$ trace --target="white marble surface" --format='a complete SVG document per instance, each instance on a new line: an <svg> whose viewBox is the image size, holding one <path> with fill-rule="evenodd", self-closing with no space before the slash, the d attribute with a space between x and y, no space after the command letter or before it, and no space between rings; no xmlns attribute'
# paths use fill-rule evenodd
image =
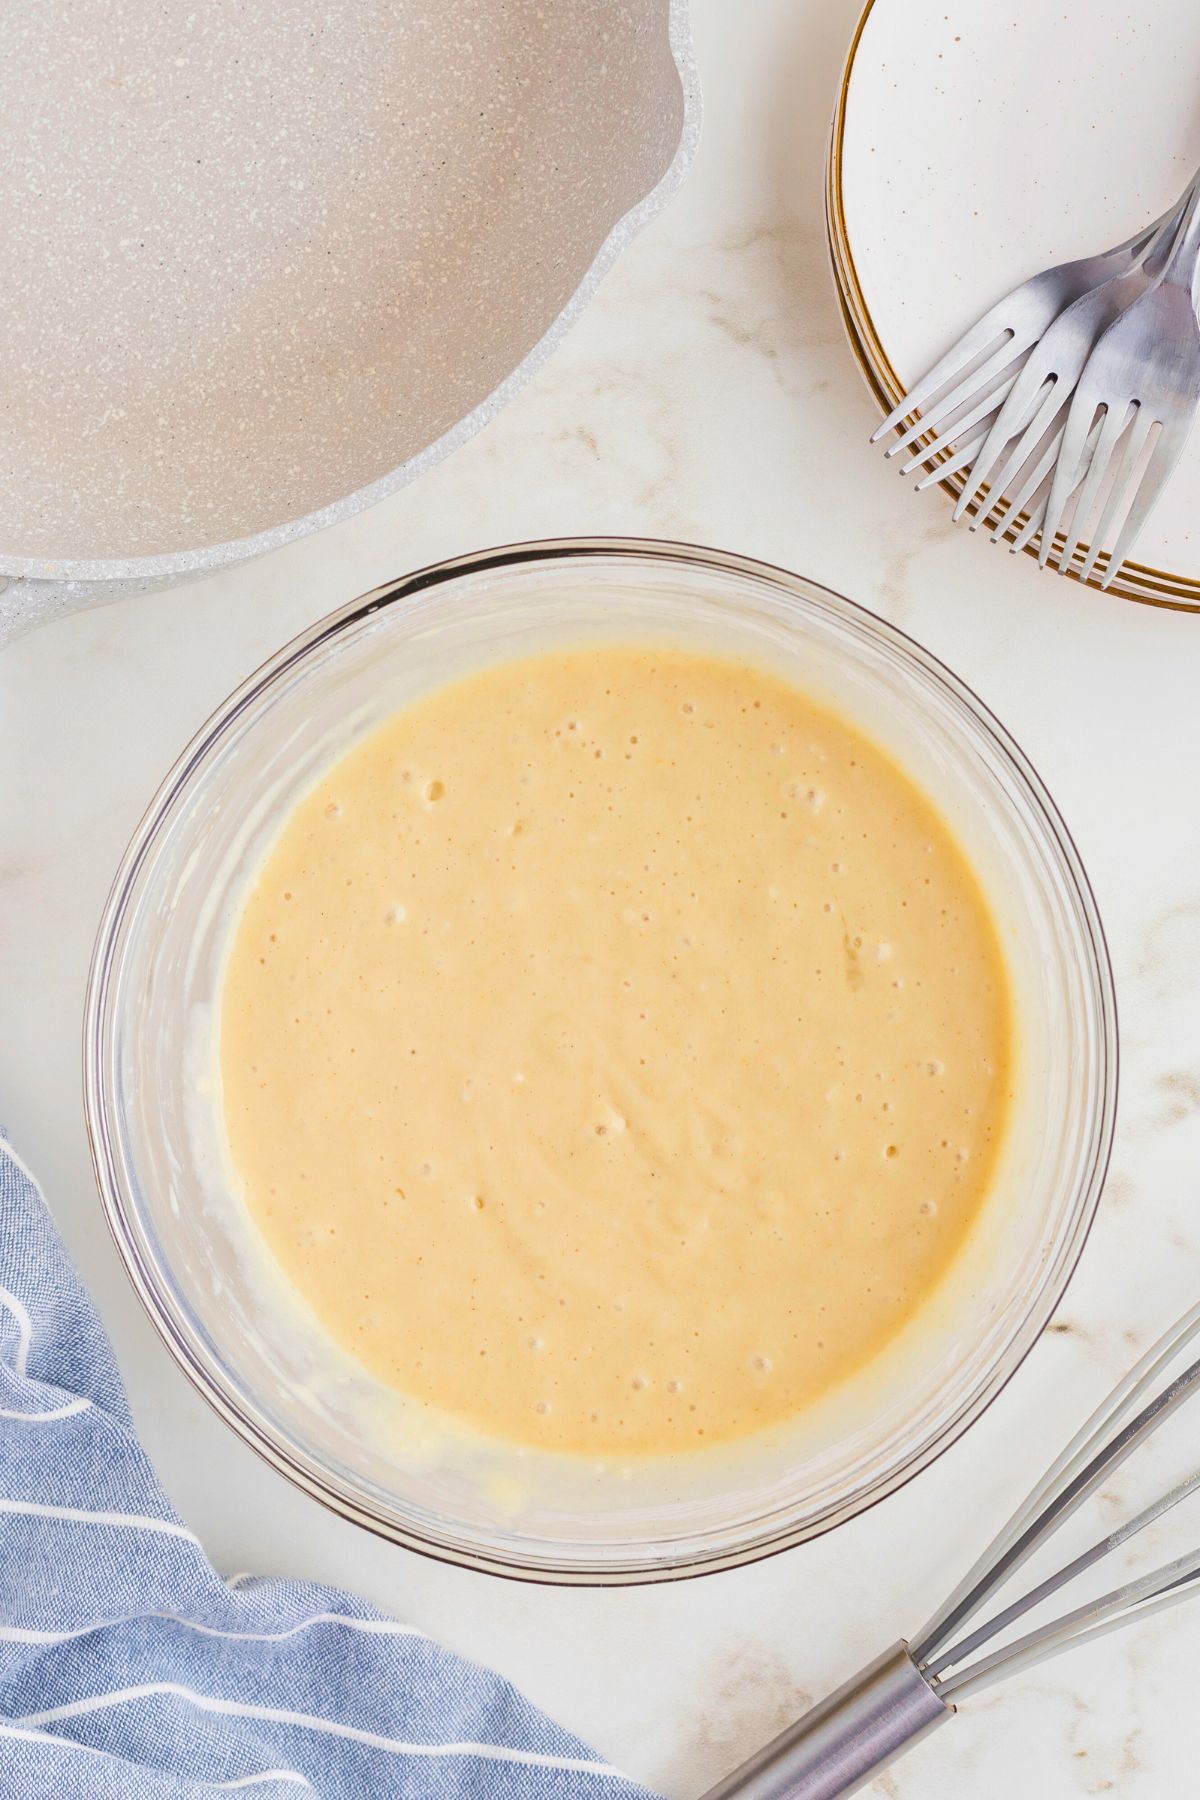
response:
<svg viewBox="0 0 1200 1800"><path fill-rule="evenodd" d="M865 443L874 416L841 336L825 266L820 209L824 125L857 0L698 0L695 38L708 107L704 144L687 188L617 265L582 323L525 394L472 442L410 489L342 527L199 585L63 621L15 644L0 660L0 1115L35 1170L113 1334L145 1439L177 1504L222 1567L303 1573L344 1584L504 1671L611 1757L678 1800L694 1795L813 1696L919 1620L1049 1453L1134 1354L1200 1288L1200 820L1189 775L1200 758L1200 621L1081 591L950 528L940 495L913 496ZM1038 764L1077 836L1110 934L1123 1012L1124 1090L1117 1156L1097 1228L1053 1330L985 1418L938 1465L875 1511L819 1542L745 1571L664 1587L603 1593L521 1587L442 1567L376 1541L324 1512L256 1460L196 1397L141 1314L106 1236L87 1157L80 1103L79 1020L92 932L119 852L164 768L214 704L267 652L333 606L421 561L508 539L584 531L643 532L704 540L773 558L848 592L915 633L981 691ZM892 1800L1005 1800L1013 1794L1172 1800L1195 1791L1194 1669L1200 1649L1200 1607L1160 1618L986 1696L874 1788Z"/></svg>

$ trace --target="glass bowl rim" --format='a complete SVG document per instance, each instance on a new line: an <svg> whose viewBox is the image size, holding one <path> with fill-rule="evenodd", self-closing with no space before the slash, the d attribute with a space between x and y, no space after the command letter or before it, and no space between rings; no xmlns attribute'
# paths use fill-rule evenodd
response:
<svg viewBox="0 0 1200 1800"><path fill-rule="evenodd" d="M1092 1227L1111 1157L1119 1080L1117 1003L1110 954L1089 877L1072 836L1033 763L969 684L906 632L828 586L762 559L677 540L607 535L528 540L446 558L394 579L341 606L295 636L245 678L207 718L161 780L122 856L100 919L89 972L83 1024L83 1081L86 1128L101 1202L119 1256L145 1310L185 1375L225 1422L273 1468L337 1514L400 1546L441 1561L505 1577L554 1585L619 1586L687 1578L756 1562L831 1530L899 1490L948 1450L1001 1394L1049 1323L1072 1277ZM187 1330L145 1238L119 1173L105 1094L111 967L137 876L195 773L229 727L287 672L372 614L464 577L543 562L620 558L757 579L792 601L819 604L931 678L965 709L1018 781L1065 878L1091 958L1087 973L1097 1014L1096 1123L1077 1175L1069 1218L1011 1334L948 1416L862 1489L807 1519L765 1523L731 1547L685 1547L677 1557L663 1557L660 1545L638 1550L626 1564L589 1565L522 1557L383 1517L366 1499L256 1417L248 1399Z"/></svg>

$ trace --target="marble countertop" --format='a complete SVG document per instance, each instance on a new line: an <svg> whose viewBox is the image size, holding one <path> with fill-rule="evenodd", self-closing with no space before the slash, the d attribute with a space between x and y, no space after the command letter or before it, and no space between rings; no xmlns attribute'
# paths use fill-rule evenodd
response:
<svg viewBox="0 0 1200 1800"><path fill-rule="evenodd" d="M376 509L253 564L176 591L69 618L16 642L0 659L0 1113L35 1172L112 1331L144 1438L178 1507L221 1568L297 1573L344 1585L504 1672L613 1760L679 1800L696 1794L804 1706L923 1618L1047 1458L1145 1343L1197 1294L1200 1252L1200 820L1186 772L1200 756L1200 621L1083 591L953 529L940 495L914 496L866 443L875 415L842 337L824 251L820 193L827 114L858 0L696 1L694 34L707 111L702 150L685 188L617 264L582 321L528 389L464 449ZM776 560L845 592L914 633L979 691L1036 762L1076 835L1110 936L1123 1018L1123 1091L1116 1157L1096 1229L1055 1324L987 1415L939 1463L881 1506L822 1540L743 1571L656 1588L591 1593L510 1584L422 1561L335 1519L259 1462L195 1395L142 1314L112 1249L94 1191L81 1114L79 1024L92 933L119 853L163 771L205 714L267 653L329 609L420 562L502 541L581 532L644 533L705 541ZM891 1800L1006 1800L1014 1793L1168 1800L1194 1790L1193 1672L1200 1652L1200 1607L1162 1616L985 1695L871 1790Z"/></svg>

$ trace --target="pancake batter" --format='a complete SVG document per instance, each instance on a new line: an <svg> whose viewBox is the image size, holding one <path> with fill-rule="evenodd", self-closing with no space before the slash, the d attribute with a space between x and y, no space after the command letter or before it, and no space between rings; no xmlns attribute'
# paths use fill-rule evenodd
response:
<svg viewBox="0 0 1200 1800"><path fill-rule="evenodd" d="M665 1452L715 1444L792 1415L879 1352L939 1283L985 1197L1009 1102L1010 1021L1006 973L994 925L972 870L935 809L884 752L785 682L749 665L670 649L591 647L503 665L434 692L379 727L335 766L289 817L250 894L232 946L222 1005L221 1060L228 1137L250 1207L271 1249L335 1338L386 1383L498 1436L559 1451Z"/></svg>

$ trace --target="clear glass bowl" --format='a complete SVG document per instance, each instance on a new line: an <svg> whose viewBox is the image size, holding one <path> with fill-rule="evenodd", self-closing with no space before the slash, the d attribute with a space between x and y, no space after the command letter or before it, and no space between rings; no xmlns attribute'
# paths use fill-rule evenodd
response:
<svg viewBox="0 0 1200 1800"><path fill-rule="evenodd" d="M1030 763L974 694L921 647L867 611L801 577L731 554L650 540L594 539L527 544L485 552L419 571L345 607L291 643L231 695L170 770L126 853L101 923L86 1008L85 1076L88 1125L103 1203L134 1284L175 1357L220 1413L272 1464L339 1512L414 1549L511 1576L602 1583L675 1577L749 1561L827 1529L895 1490L955 1440L1005 1384L1050 1317L1079 1255L1101 1191L1114 1124L1118 1043L1110 967L1093 897L1070 836ZM479 1443L430 1428L330 1347L273 1270L227 1180L212 1050L223 957L246 881L294 800L348 743L414 695L481 664L555 645L608 639L668 642L742 655L776 669L862 723L934 797L967 848L991 895L1009 953L1018 1030L1017 1099L1008 1142L984 1216L936 1297L887 1355L800 1422L730 1449L607 1465Z"/></svg>

